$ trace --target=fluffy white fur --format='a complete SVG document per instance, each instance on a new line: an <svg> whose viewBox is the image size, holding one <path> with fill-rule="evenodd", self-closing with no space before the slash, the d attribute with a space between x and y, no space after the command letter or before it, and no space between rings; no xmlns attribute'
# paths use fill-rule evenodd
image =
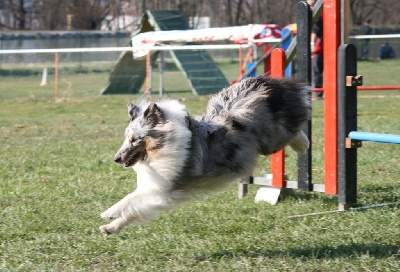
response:
<svg viewBox="0 0 400 272"><path fill-rule="evenodd" d="M172 182L179 174L189 154L188 147L189 149L191 138L191 133L187 126L185 118L187 114L186 107L175 100L165 100L160 102L156 105L164 112L166 119L170 121L164 125L163 129L169 133L174 140L168 145L158 150L158 156L149 161L138 161L132 168L137 174L137 187L135 191L129 194L120 201L101 214L101 217L105 219L112 218L118 218L109 224L100 227L100 230L105 234L117 233L126 226L132 224L143 224L155 218L161 210L167 210L172 208L177 204L187 199L187 197L182 191L170 191L173 186ZM149 104L142 102L141 106L146 109Z"/></svg>

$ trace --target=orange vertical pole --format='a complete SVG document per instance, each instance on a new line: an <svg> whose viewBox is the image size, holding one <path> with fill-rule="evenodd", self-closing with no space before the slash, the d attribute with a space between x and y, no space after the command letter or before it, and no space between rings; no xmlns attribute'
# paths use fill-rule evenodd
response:
<svg viewBox="0 0 400 272"><path fill-rule="evenodd" d="M340 31L341 20L340 15L340 4L341 0L325 0L323 6L323 37L324 71L323 85L324 91L324 146L325 150L324 157L324 167L325 171L324 175L325 185L325 193L337 195L338 191L338 123L337 86L337 54L341 36Z"/></svg>
<svg viewBox="0 0 400 272"><path fill-rule="evenodd" d="M273 176L272 181L272 187L281 188L285 188L286 184L284 176L285 170L285 162L284 157L285 153L284 149L283 149L271 155L271 170ZM271 77L281 78L284 77L285 63L286 59L285 52L282 48L277 48L272 51L271 58Z"/></svg>
<svg viewBox="0 0 400 272"><path fill-rule="evenodd" d="M264 60L264 74L269 75L270 75L271 71L271 57L269 57ZM272 46L270 45L266 45L265 44L263 53L265 54L269 52L272 48Z"/></svg>

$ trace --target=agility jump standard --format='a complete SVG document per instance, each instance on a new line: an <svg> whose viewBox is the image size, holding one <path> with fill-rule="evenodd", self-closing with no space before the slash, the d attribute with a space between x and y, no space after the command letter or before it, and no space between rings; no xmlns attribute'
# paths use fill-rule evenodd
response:
<svg viewBox="0 0 400 272"><path fill-rule="evenodd" d="M286 59L286 63L290 61L296 49L299 69L298 77L301 81L311 83L310 35L312 20L317 18L323 1L322 11L324 18L323 26L324 30L324 87L325 92L324 105L324 184L312 183L311 158L312 147L305 153L298 156L298 181L292 181L285 179L284 150L277 152L271 156L272 174L262 178L252 177L242 182L244 186L239 191L239 198L246 193L245 185L253 183L279 189L292 188L308 191L322 192L333 195L338 195L339 210L347 209L350 204L355 204L357 197L356 184L341 184L340 175L339 154L338 147L344 140L338 136L338 120L340 120L338 105L338 87L340 79L338 72L338 49L340 44L344 42L345 22L345 7L340 5L346 1L340 0L320 0L315 3L313 19L308 4L300 1L297 6L297 13L298 35L294 40L297 45L295 50L289 50L284 54L281 49L274 49L271 56L271 76L280 77L283 72L284 67L282 59ZM304 129L310 140L312 129L311 122Z"/></svg>
<svg viewBox="0 0 400 272"><path fill-rule="evenodd" d="M339 47L339 57L338 59L339 67L341 67L338 79L339 84L338 95L338 113L339 121L338 132L339 146L338 153L339 159L338 163L339 175L339 203L346 203L345 205L352 203L356 203L357 199L357 150L361 145L362 141L371 141L381 143L385 143L400 144L400 135L374 133L370 132L357 132L357 86L362 85L362 77L357 74L357 52L355 46L351 44L344 44Z"/></svg>
<svg viewBox="0 0 400 272"><path fill-rule="evenodd" d="M242 180L239 186L239 198L244 196L247 192L247 184L255 184L261 186L256 196L256 200L265 200L272 204L276 203L281 189L299 189L305 191L321 192L338 196L339 210L294 216L292 218L348 211L355 211L393 205L398 203L390 203L354 208L349 207L357 202L357 148L361 147L361 141L369 141L400 144L400 135L357 132L357 88L362 85L362 76L357 75L357 54L355 46L351 44L346 44L346 18L349 2L345 0L325 0L323 8L324 20L324 82L323 90L325 90L324 111L324 184L312 183L311 162L312 142L306 154L298 155L298 181L289 180L285 175L285 162L284 149L271 156L271 173L261 177L251 177ZM310 34L312 22L310 9L305 2L299 2L297 6L297 14L298 34L292 42L286 52L279 48L273 49L271 55L271 77L283 77L285 67L291 60L296 50L299 69L297 76L302 82L311 83L311 77ZM323 1L318 0L314 7L313 14L313 19L318 16L319 10ZM311 140L311 120L304 130ZM257 196L263 189L265 193L261 199Z"/></svg>
<svg viewBox="0 0 400 272"><path fill-rule="evenodd" d="M316 184L312 183L311 165L311 153L312 149L310 142L310 147L305 154L298 155L298 181L289 181L285 176L285 151L281 150L271 156L271 165L272 175L267 175L264 177L250 177L241 181L239 188L239 198L243 197L247 191L247 184L254 184L271 187L277 189L269 192L265 195L273 194L276 199L267 202L276 202L280 189L288 188L299 189L305 191L311 191L326 192L327 186L323 184ZM271 62L271 71L263 71L267 73L271 72L271 76L276 77L283 77L285 68L287 64L293 57L295 51L297 51L297 56L298 66L303 68L298 71L297 77L303 82L311 83L311 67L310 44L310 36L312 21L311 11L306 2L299 2L297 6L297 14L298 34L293 41L286 52L280 48L273 49L270 60L265 60ZM309 139L311 139L311 122L310 120L304 130ZM321 1L317 1L314 11L315 16L318 16L318 4L321 8ZM265 68L270 65L264 65ZM294 44L297 46L292 46Z"/></svg>
<svg viewBox="0 0 400 272"><path fill-rule="evenodd" d="M357 150L361 145L361 141L371 141L379 143L400 144L400 135L375 133L371 132L362 132L356 131L357 127L357 88L362 85L362 76L357 75L357 52L354 44L342 44L338 50L338 83L338 132L337 136L338 142L338 194L339 210L333 211L294 216L289 218L293 218L339 212L348 210L354 211L389 206L399 204L397 203L388 203L368 206L355 208L350 208L350 205L357 203ZM286 188L296 188L296 182L287 181ZM273 181L274 176L270 185L275 186ZM274 72L275 77L279 75ZM277 62L280 67L279 61L273 60ZM315 188L313 191L320 191ZM272 156L278 156L277 153ZM279 170L278 166L275 171ZM276 52L273 56L277 56Z"/></svg>

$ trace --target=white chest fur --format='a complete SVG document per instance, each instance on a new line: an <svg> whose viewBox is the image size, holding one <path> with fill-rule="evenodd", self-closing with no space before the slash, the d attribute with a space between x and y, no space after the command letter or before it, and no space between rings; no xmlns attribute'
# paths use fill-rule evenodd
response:
<svg viewBox="0 0 400 272"><path fill-rule="evenodd" d="M149 191L156 190L160 190L158 191L169 189L171 184L160 175L154 168L150 166L147 162L140 161L134 165L133 168L137 174L137 188L136 190L144 192Z"/></svg>

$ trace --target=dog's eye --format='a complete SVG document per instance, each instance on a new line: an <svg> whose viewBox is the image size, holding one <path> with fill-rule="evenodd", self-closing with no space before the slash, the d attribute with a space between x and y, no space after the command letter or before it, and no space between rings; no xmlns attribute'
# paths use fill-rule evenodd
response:
<svg viewBox="0 0 400 272"><path fill-rule="evenodd" d="M129 136L129 141L132 143L136 141L136 138L133 136Z"/></svg>
<svg viewBox="0 0 400 272"><path fill-rule="evenodd" d="M135 143L139 142L142 138L143 137L135 137L131 135L130 137L129 135L129 140L131 143Z"/></svg>

